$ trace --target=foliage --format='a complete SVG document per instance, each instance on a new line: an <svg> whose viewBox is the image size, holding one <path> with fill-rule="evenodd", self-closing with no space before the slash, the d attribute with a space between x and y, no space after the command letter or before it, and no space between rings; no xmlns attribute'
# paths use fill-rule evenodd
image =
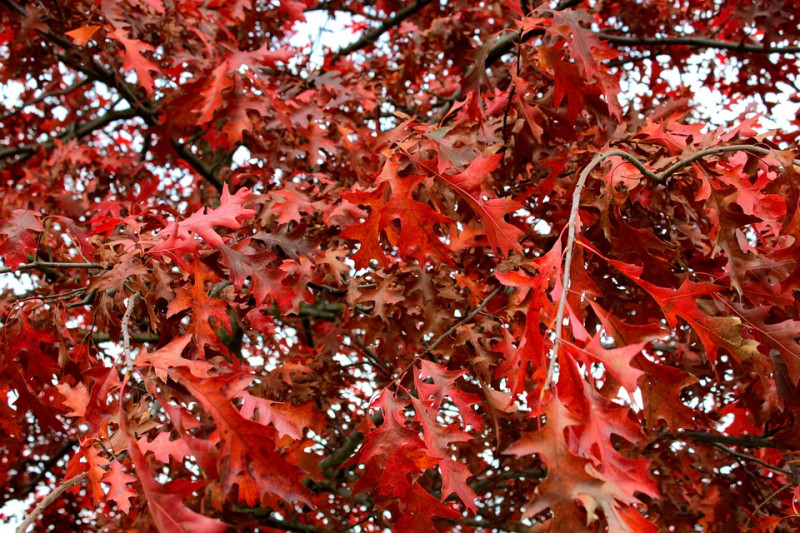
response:
<svg viewBox="0 0 800 533"><path fill-rule="evenodd" d="M7 101L0 134L0 256L4 261L0 345L0 482L2 501L27 500L29 520L57 531L538 531L778 530L798 527L800 428L797 382L800 377L800 183L792 153L796 129L765 135L756 116L730 123L695 110L685 79L694 67L727 106L761 100L768 111L782 87L797 85L800 2L525 1L187 0L3 0L0 15L1 78L6 90L18 86L22 103ZM348 15L358 40L341 50L297 49L289 43L299 24L314 10Z"/></svg>

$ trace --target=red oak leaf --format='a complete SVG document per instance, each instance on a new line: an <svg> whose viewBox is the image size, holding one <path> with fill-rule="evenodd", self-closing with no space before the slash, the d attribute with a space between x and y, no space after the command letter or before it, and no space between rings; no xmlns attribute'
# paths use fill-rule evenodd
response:
<svg viewBox="0 0 800 533"><path fill-rule="evenodd" d="M194 234L200 236L209 246L221 246L225 242L222 237L213 227L218 226L235 229L242 227L242 221L251 218L256 212L243 206L252 195L248 189L240 189L233 195L229 195L227 184L223 189L219 207L212 209L204 208L179 222L174 222L155 235L160 241L150 248L150 253L168 252L172 254L195 251L199 248L199 244L194 238Z"/></svg>
<svg viewBox="0 0 800 533"><path fill-rule="evenodd" d="M285 460L277 448L275 432L263 425L243 417L231 402L251 381L250 377L233 374L213 378L199 379L182 369L171 374L189 390L192 395L214 419L220 434L220 470L222 474L222 492L228 495L236 484L239 489L239 499L251 505L259 502L263 505L271 505L280 500L288 502L298 501L311 505L308 491L300 482L303 471Z"/></svg>
<svg viewBox="0 0 800 533"><path fill-rule="evenodd" d="M0 223L0 235L6 235L5 239L0 242L0 255L7 266L15 269L20 265L27 262L27 255L33 253L36 249L36 242L28 231L42 232L44 229L39 219L39 214L29 210L18 209L13 211L12 216Z"/></svg>
<svg viewBox="0 0 800 533"><path fill-rule="evenodd" d="M161 72L157 64L145 58L142 54L143 51L155 51L154 47L139 40L127 38L126 33L120 30L114 30L107 35L122 44L125 50L124 57L123 68L128 69L132 69L136 72L138 79L140 85L144 88L148 95L152 95L154 91L154 81L150 73L152 71Z"/></svg>
<svg viewBox="0 0 800 533"><path fill-rule="evenodd" d="M522 207L519 203L507 198L496 198L493 192L486 187L485 180L486 176L495 170L502 159L502 154L496 154L486 158L480 156L471 162L468 168L457 175L441 174L441 178L453 187L466 201L482 221L486 235L492 248L499 249L502 254L507 255L511 249L520 253L522 249L519 240L523 233L519 228L505 221L505 215L513 213Z"/></svg>
<svg viewBox="0 0 800 533"><path fill-rule="evenodd" d="M114 461L109 466L109 470L105 472L102 478L102 482L109 484L109 491L105 498L115 501L118 507L123 513L127 514L131 508L130 499L137 497L137 492L131 489L128 485L135 482L137 478L127 473L122 465L119 461Z"/></svg>

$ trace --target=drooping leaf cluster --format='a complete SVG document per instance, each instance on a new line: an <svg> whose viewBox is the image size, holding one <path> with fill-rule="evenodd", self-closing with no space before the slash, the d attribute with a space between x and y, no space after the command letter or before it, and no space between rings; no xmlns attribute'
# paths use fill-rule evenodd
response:
<svg viewBox="0 0 800 533"><path fill-rule="evenodd" d="M789 530L797 526L800 368L800 179L795 160L798 121L782 116L784 131L769 133L751 112L730 121L695 108L690 79L714 91L724 106L760 106L769 116L798 80L800 2L527 1L179 0L1 0L0 6L0 80L4 97L0 135L0 283L0 503L22 501L33 524L59 531L526 531ZM307 20L320 16L346 21L356 40L338 49L296 45Z"/></svg>

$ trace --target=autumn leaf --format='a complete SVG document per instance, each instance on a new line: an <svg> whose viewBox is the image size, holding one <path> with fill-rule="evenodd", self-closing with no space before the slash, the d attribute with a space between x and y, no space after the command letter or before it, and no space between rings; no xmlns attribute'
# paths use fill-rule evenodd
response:
<svg viewBox="0 0 800 533"><path fill-rule="evenodd" d="M213 227L218 226L235 229L242 227L242 221L250 218L256 213L252 209L244 208L243 204L252 196L248 189L240 189L234 195L230 194L226 185L222 193L219 206L213 209L204 208L194 213L182 221L173 223L157 233L156 237L160 241L150 248L149 253L164 253L179 254L184 252L197 250L199 246L194 238L195 234L199 236L208 244L212 246L222 246L225 242L222 237Z"/></svg>
<svg viewBox="0 0 800 533"><path fill-rule="evenodd" d="M12 216L0 223L0 235L6 236L0 243L0 255L7 266L16 269L20 265L27 262L27 254L31 254L36 248L36 242L29 232L42 232L44 229L39 219L39 214L33 211L19 209L13 211Z"/></svg>
<svg viewBox="0 0 800 533"><path fill-rule="evenodd" d="M109 32L108 36L119 42L125 49L124 55L123 68L128 69L132 69L136 72L139 83L145 90L148 95L152 95L154 90L154 80L149 72L162 72L157 64L146 58L142 53L146 51L150 52L154 52L155 48L151 45L136 39L129 39L123 31L117 30Z"/></svg>
<svg viewBox="0 0 800 533"><path fill-rule="evenodd" d="M288 502L297 501L312 505L307 489L300 482L302 471L282 458L274 440L274 435L263 426L244 417L236 410L231 402L251 381L248 377L233 374L212 379L198 380L184 370L178 370L172 374L191 392L194 397L213 418L220 433L220 468L222 476L222 490L224 494L230 493L234 485L238 486L239 500L252 506L260 503L265 505L282 500Z"/></svg>
<svg viewBox="0 0 800 533"><path fill-rule="evenodd" d="M138 356L136 362L137 366L145 367L152 366L156 374L162 381L166 381L170 370L176 368L186 368L195 375L199 377L206 377L212 366L204 361L185 358L181 355L186 347L192 340L192 335L185 335L175 338L163 347L151 353L145 351Z"/></svg>
<svg viewBox="0 0 800 533"><path fill-rule="evenodd" d="M793 5L774 1L705 3L578 1L393 2L86 0L69 2L10 2L0 18L3 100L0 110L0 380L0 500L12 521L43 530L74 524L93 531L398 531L730 531L796 529L798 495L791 462L800 455L800 121L792 109L800 34ZM729 114L746 102L758 102L756 113ZM327 44L330 30L347 38ZM699 106L697 93L716 96Z"/></svg>
<svg viewBox="0 0 800 533"><path fill-rule="evenodd" d="M467 169L456 175L442 174L441 178L453 187L465 200L480 218L483 223L485 232L490 244L493 249L499 249L503 255L507 255L512 250L519 252L522 250L519 240L523 233L519 228L505 221L505 216L518 210L522 205L508 198L496 198L493 193L485 186L485 179L487 175L496 169L502 158L502 154L496 154L486 158L480 156L471 162Z"/></svg>
<svg viewBox="0 0 800 533"><path fill-rule="evenodd" d="M216 345L218 337L216 328L223 328L230 332L231 317L226 313L228 307L224 300L210 297L206 290L206 282L212 277L212 272L201 263L195 262L194 284L188 288L182 288L177 291L175 299L170 302L167 308L167 316L171 317L188 310L192 313L189 330L199 348ZM146 355L143 362L152 362L159 372L172 365L186 366L192 368L194 372L203 373L207 367L205 363L201 362L191 364L179 357L183 347L179 344L189 342L185 336L179 341L173 341L172 347L151 361Z"/></svg>
<svg viewBox="0 0 800 533"><path fill-rule="evenodd" d="M103 476L102 481L109 485L109 491L105 498L116 502L117 506L123 513L128 514L131 507L130 500L138 495L136 492L127 485L135 482L137 478L127 473L119 461L114 461L109 465L109 469Z"/></svg>
<svg viewBox="0 0 800 533"><path fill-rule="evenodd" d="M368 254L386 263L385 256L379 243L380 231L385 231L389 242L397 245L401 256L414 258L421 262L431 259L450 264L448 249L437 233L436 225L452 223L453 219L438 213L426 204L413 199L413 192L425 177L421 175L400 178L397 173L398 164L388 159L376 178L377 188L370 192L350 192L343 197L352 203L370 206L372 211L365 222L345 228L340 236L360 241L363 251L353 257L357 265L366 265L362 258ZM399 233L390 225L393 221L399 221ZM385 194L389 194L388 203L383 200Z"/></svg>
<svg viewBox="0 0 800 533"><path fill-rule="evenodd" d="M81 46L85 46L98 30L102 28L102 26L96 25L89 25L87 26L83 26L67 32L66 33L75 43Z"/></svg>
<svg viewBox="0 0 800 533"><path fill-rule="evenodd" d="M144 495L148 503L148 511L157 530L161 533L180 531L196 531L204 533L221 533L227 529L227 525L218 520L207 517L193 511L185 505L184 501L188 495L205 485L203 482L174 481L165 485L159 484L148 469L146 460L136 442L129 437L128 448L133 463L136 469L136 476L141 484ZM124 433L128 434L127 427Z"/></svg>

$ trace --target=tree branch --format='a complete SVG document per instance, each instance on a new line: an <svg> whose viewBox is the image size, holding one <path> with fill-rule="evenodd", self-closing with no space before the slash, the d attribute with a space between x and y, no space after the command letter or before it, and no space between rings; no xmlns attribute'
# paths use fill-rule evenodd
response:
<svg viewBox="0 0 800 533"><path fill-rule="evenodd" d="M23 264L15 268L10 267L0 268L0 274L33 270L62 269L68 269L72 268L77 269L90 269L105 270L106 266L96 263L84 263L56 262L38 261L33 263Z"/></svg>
<svg viewBox="0 0 800 533"><path fill-rule="evenodd" d="M140 334L132 333L130 336L130 341L137 343L156 343L160 341L160 336L149 334ZM92 341L96 343L109 342L113 340L109 333L95 333L91 335Z"/></svg>
<svg viewBox="0 0 800 533"><path fill-rule="evenodd" d="M706 156L729 152L745 151L765 156L771 154L771 149L750 145L730 145L728 146L719 146L700 151L672 165L663 171L658 173L653 172L631 154L621 150L613 150L596 155L580 174L573 195L569 218L567 223L568 231L562 280L562 295L559 300L555 320L554 343L548 358L548 371L541 390L542 393L549 388L553 379L561 337L566 303L566 294L569 288L571 263L575 241L576 225L580 202L580 196L589 175L596 167L608 158L615 156L623 158L634 166L646 177L655 182L663 182L680 169ZM800 164L799 160L794 159L795 164Z"/></svg>
<svg viewBox="0 0 800 533"><path fill-rule="evenodd" d="M126 310L122 319L121 326L123 337L123 352L125 359L126 374L129 375L133 372L134 363L131 351L130 342L131 339L129 329L129 324L131 315L139 296L139 292L137 291L132 294L128 299Z"/></svg>
<svg viewBox="0 0 800 533"><path fill-rule="evenodd" d="M723 444L731 446L738 446L750 448L761 448L784 449L782 446L763 437L759 436L732 436L708 432L698 431L683 431L677 434L666 434L666 436L675 440L685 440L689 439L702 442L710 443Z"/></svg>
<svg viewBox="0 0 800 533"><path fill-rule="evenodd" d="M24 500L30 493L34 491L40 482L44 479L46 474L66 455L79 443L75 440L68 440L54 453L46 460L41 463L40 471L17 493L13 494L13 500ZM3 502L8 501L4 498Z"/></svg>
<svg viewBox="0 0 800 533"><path fill-rule="evenodd" d="M24 102L21 106L15 109L11 110L0 116L0 121L4 121L22 112L27 107L35 105L49 97L62 96L67 94L89 83L91 81L87 78L80 81L64 89L44 93L28 102Z"/></svg>
<svg viewBox="0 0 800 533"><path fill-rule="evenodd" d="M535 36L544 34L544 30L533 30L521 35L520 32L507 33L499 37L486 55L482 68L489 67L497 61L504 55L510 52L516 45L527 41ZM451 96L446 98L446 103L438 113L426 121L432 125L438 123L448 115L454 103L460 99L462 95L462 88L459 86ZM563 0L553 11L560 11L577 6L583 1L581 0ZM476 68L481 68L478 64L473 64L467 71L464 77L465 79L471 76L474 72Z"/></svg>
<svg viewBox="0 0 800 533"><path fill-rule="evenodd" d="M26 533L28 529L50 504L51 504L64 492L70 488L81 483L87 479L88 475L88 471L65 481L57 487L40 502L16 530L16 533Z"/></svg>
<svg viewBox="0 0 800 533"><path fill-rule="evenodd" d="M385 33L413 15L432 2L432 0L416 0L415 2L396 12L396 14L383 22L381 25L368 32L355 42L341 49L334 54L330 63L335 64L340 58L348 55L353 52L360 50L374 43Z"/></svg>
<svg viewBox="0 0 800 533"><path fill-rule="evenodd" d="M87 76L90 80L99 82L117 90L122 97L129 103L130 109L119 112L142 118L149 125L158 124L156 107L153 101L138 94L138 90L116 75L114 71L104 66L95 59L90 57L89 65L78 59L64 54L56 53L56 57L65 64ZM189 164L193 169L218 190L222 190L223 182L215 171L192 152L187 146L176 139L170 137L170 143L181 158ZM74 45L64 36L47 31L39 30L44 37L67 51L81 52L80 48ZM27 10L10 0L2 0L3 4L11 11L16 11L19 15L28 16ZM20 153L33 152L40 145L31 145L27 147L20 147L14 150L25 149ZM0 159L13 155L0 150Z"/></svg>
<svg viewBox="0 0 800 533"><path fill-rule="evenodd" d="M0 151L0 159L6 159L17 155L26 154L31 155L41 148L52 148L55 144L55 140L67 141L85 136L117 120L126 120L132 118L137 117L138 113L130 107L129 109L114 111L109 111L94 119L80 124L73 128L69 128L54 136L42 142L6 148Z"/></svg>
<svg viewBox="0 0 800 533"><path fill-rule="evenodd" d="M490 477L473 479L468 485L478 494L485 490L501 481L520 479L541 479L547 477L547 470L543 468L536 468L527 470L512 470Z"/></svg>
<svg viewBox="0 0 800 533"><path fill-rule="evenodd" d="M521 35L518 32L508 33L497 39L497 40L487 54L483 66L488 67L498 60L504 55L512 50L517 44L526 42L535 36L543 34L543 30L533 30ZM582 3L583 0L564 0L557 6L552 11L562 11L576 6Z"/></svg>
<svg viewBox="0 0 800 533"><path fill-rule="evenodd" d="M430 353L442 342L463 325L469 322L488 305L491 300L505 288L504 286L499 286L494 290L474 309L467 315L441 335L428 346L427 349L417 356L414 360L415 361Z"/></svg>
<svg viewBox="0 0 800 533"><path fill-rule="evenodd" d="M737 458L744 460L753 462L773 471L792 477L792 472L773 465L756 457L733 450L721 444L713 443L710 445Z"/></svg>
<svg viewBox="0 0 800 533"><path fill-rule="evenodd" d="M358 431L355 431L347 437L341 446L319 462L319 466L323 473L327 477L332 477L335 470L351 457L364 439L364 434Z"/></svg>
<svg viewBox="0 0 800 533"><path fill-rule="evenodd" d="M645 46L689 46L695 48L721 49L752 54L770 54L774 53L785 54L793 54L800 53L800 46L772 46L767 43L763 45L747 44L740 42L725 41L701 37L670 37L666 38L650 37L636 37L616 35L601 32L595 34L601 39L611 43L634 47Z"/></svg>
<svg viewBox="0 0 800 533"><path fill-rule="evenodd" d="M371 364L377 368L386 376L390 376L390 372L386 369L380 361L376 353L364 343L361 339L354 335L350 335L350 337L357 346L363 350L365 356Z"/></svg>

